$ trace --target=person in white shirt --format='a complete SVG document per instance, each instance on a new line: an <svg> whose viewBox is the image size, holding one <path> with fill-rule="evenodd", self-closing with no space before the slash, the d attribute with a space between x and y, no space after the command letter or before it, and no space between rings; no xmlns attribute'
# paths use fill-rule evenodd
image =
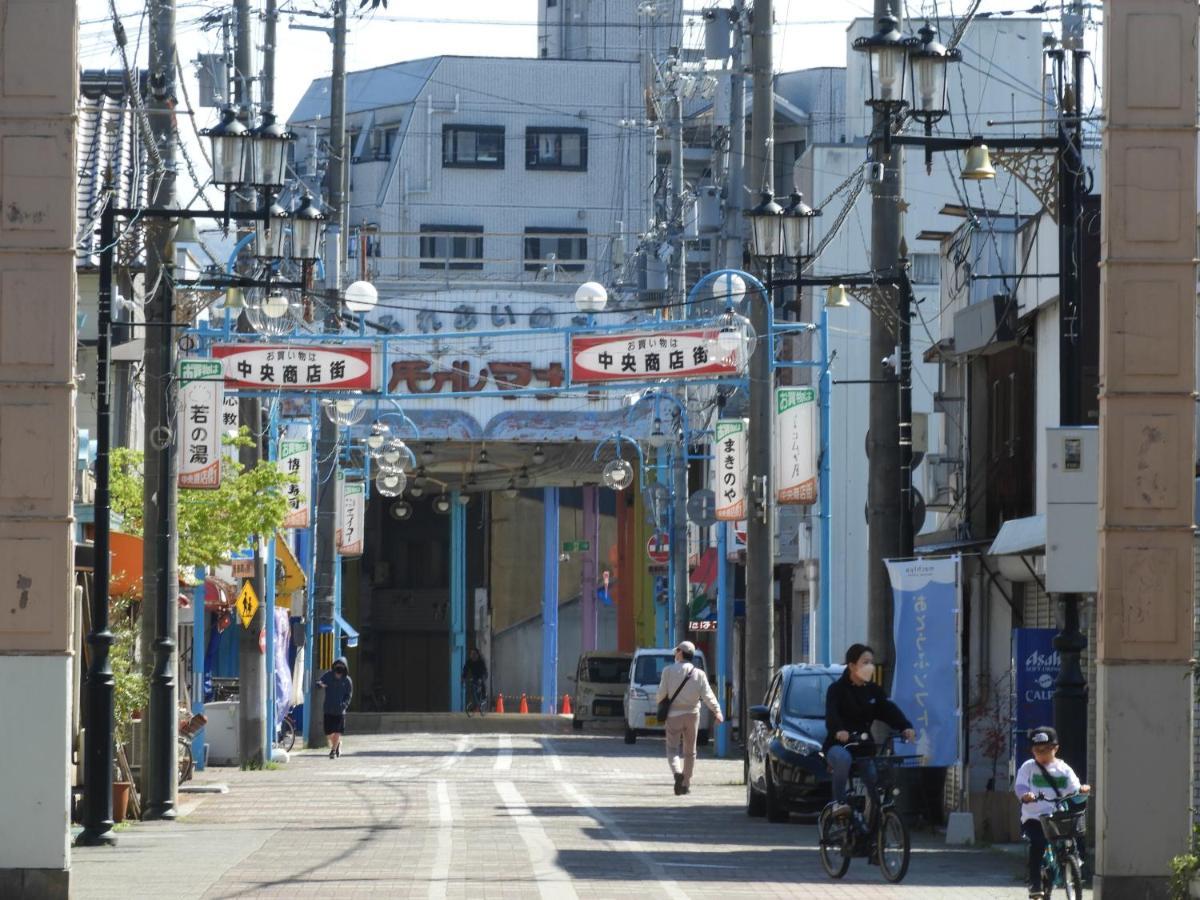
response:
<svg viewBox="0 0 1200 900"><path fill-rule="evenodd" d="M1014 789L1022 803L1021 810L1022 831L1029 842L1028 870L1029 898L1039 900L1043 897L1043 886L1041 882L1041 864L1047 842L1039 817L1052 814L1055 810L1054 798L1079 793L1086 794L1090 792L1090 785L1081 784L1071 767L1056 756L1059 745L1056 731L1048 726L1041 726L1030 731L1032 758L1023 763L1016 775ZM1037 800L1038 795L1051 799ZM1082 846L1079 851L1082 858Z"/></svg>
<svg viewBox="0 0 1200 900"><path fill-rule="evenodd" d="M675 649L675 663L664 668L656 694L658 702L672 700L665 724L666 754L674 779L674 790L676 795L688 794L695 763L700 706L702 701L713 712L715 725L724 721L718 701L710 687L705 673L693 664L695 645L689 641L683 641Z"/></svg>

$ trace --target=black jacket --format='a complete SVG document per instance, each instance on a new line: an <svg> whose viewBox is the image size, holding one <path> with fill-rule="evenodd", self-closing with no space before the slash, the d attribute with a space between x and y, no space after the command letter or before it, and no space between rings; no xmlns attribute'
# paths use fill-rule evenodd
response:
<svg viewBox="0 0 1200 900"><path fill-rule="evenodd" d="M829 686L826 697L826 722L827 734L823 747L824 751L838 743L834 735L839 731L848 731L851 735L851 741L857 740L855 735L869 731L874 721L880 720L899 731L911 728L911 724L899 707L890 700L881 686L874 682L856 686L851 680L848 668L838 680ZM855 756L870 755L875 751L873 745L869 742L852 749Z"/></svg>

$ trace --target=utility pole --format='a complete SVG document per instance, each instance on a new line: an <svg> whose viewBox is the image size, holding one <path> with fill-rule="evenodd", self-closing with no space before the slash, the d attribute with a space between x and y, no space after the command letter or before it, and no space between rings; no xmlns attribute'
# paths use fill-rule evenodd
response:
<svg viewBox="0 0 1200 900"><path fill-rule="evenodd" d="M680 58L676 56L670 91L670 118L669 122L671 171L670 176L670 226L672 253L669 299L671 315L682 316L686 290L683 139L682 106L678 83ZM672 531L670 540L671 570L674 574L672 605L674 610L673 639L676 644L686 640L690 612L687 555L688 450L681 416L681 439L671 463Z"/></svg>
<svg viewBox="0 0 1200 900"><path fill-rule="evenodd" d="M329 166L327 170L329 218L325 233L325 292L327 307L324 323L325 333L339 332L340 295L342 276L342 225L344 221L346 48L347 22L346 0L335 0L333 11L333 64L331 81ZM321 415L319 425L317 448L317 507L314 612L313 626L320 634L322 626L333 627L335 606L334 566L338 564L334 548L338 427L327 415ZM306 711L308 747L323 747L326 743L315 708L323 701L324 689L318 682L323 670L315 657L310 663L312 710ZM314 640L314 657L318 656L318 641Z"/></svg>
<svg viewBox="0 0 1200 900"><path fill-rule="evenodd" d="M745 206L745 102L744 41L745 11L744 0L734 0L732 15L733 30L727 195L725 205L725 267L742 268L744 253L742 237L743 213Z"/></svg>
<svg viewBox="0 0 1200 900"><path fill-rule="evenodd" d="M749 466L750 500L747 518L745 659L746 679L743 707L763 701L774 669L774 501L771 479L771 460L774 390L772 367L773 348L762 337L768 333L773 298L751 297L747 315L760 341L749 361ZM751 146L751 185L773 194L773 65L772 52L773 0L756 0L752 21L752 52L753 104ZM766 281L771 279L770 261Z"/></svg>
<svg viewBox="0 0 1200 900"><path fill-rule="evenodd" d="M145 758L145 817L169 820L177 815L177 733L176 636L178 624L178 537L175 529L178 494L176 447L174 293L174 222L152 218L146 228L146 280L148 293L145 374L144 544L143 549L143 641L152 636L152 664L148 718L148 752ZM150 206L168 210L176 205L175 184L176 135L174 117L176 80L175 0L151 0L149 5L150 29L148 114L154 142L161 160L161 169L152 176Z"/></svg>
<svg viewBox="0 0 1200 900"><path fill-rule="evenodd" d="M868 641L884 666L885 684L890 684L892 663L892 594L884 560L901 556L901 449L898 437L899 395L896 383L878 378L875 371L869 373L868 494ZM889 113L881 106L875 110L873 120L873 142L876 173L882 166L882 178L872 178L871 269L875 272L894 272L897 268L901 235L901 212L903 149L894 145L889 156L882 157L883 136L890 123ZM894 353L898 336L887 319L873 314L870 323L870 360L872 368ZM900 0L874 0L875 20L891 15L901 21ZM887 309L898 310L896 287L882 285L877 289L885 294Z"/></svg>
<svg viewBox="0 0 1200 900"><path fill-rule="evenodd" d="M256 540L254 550L254 575L251 581L260 602L248 626L240 629L238 637L239 683L239 760L241 765L259 769L263 764L266 735L266 677L265 656L259 647L260 634L266 626L265 616L263 564L260 541ZM234 94L238 119L248 130L253 128L252 118L254 70L254 52L250 0L235 0ZM261 434L263 430L260 401L256 398L239 399L239 419L241 425L249 428L252 444L239 450L239 461L247 470L256 467L262 457ZM235 194L235 209L246 210L253 209L254 199ZM238 332L254 332L244 312L238 321ZM245 232L239 225L239 237Z"/></svg>

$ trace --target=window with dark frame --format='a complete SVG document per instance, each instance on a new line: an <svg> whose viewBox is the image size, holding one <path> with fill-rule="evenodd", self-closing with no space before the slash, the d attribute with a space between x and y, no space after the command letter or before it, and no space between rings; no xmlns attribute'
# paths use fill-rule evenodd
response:
<svg viewBox="0 0 1200 900"><path fill-rule="evenodd" d="M483 270L483 226L438 225L420 225L420 269Z"/></svg>
<svg viewBox="0 0 1200 900"><path fill-rule="evenodd" d="M547 228L530 227L525 229L524 248L525 271L537 272L552 264L561 272L583 272L588 256L587 229Z"/></svg>
<svg viewBox="0 0 1200 900"><path fill-rule="evenodd" d="M526 133L526 168L534 170L575 171L587 171L588 134L585 128L527 128Z"/></svg>
<svg viewBox="0 0 1200 900"><path fill-rule="evenodd" d="M500 126L443 125L443 167L504 169L505 164L505 128Z"/></svg>

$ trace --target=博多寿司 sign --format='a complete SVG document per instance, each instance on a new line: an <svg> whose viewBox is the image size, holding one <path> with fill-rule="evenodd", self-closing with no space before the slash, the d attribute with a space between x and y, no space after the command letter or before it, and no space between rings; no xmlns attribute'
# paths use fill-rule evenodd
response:
<svg viewBox="0 0 1200 900"><path fill-rule="evenodd" d="M577 384L634 380L721 376L738 374L741 368L736 353L722 359L716 345L717 332L713 328L675 331L646 331L599 335L573 335L571 339L571 380Z"/></svg>
<svg viewBox="0 0 1200 900"><path fill-rule="evenodd" d="M222 361L226 388L279 390L376 390L379 379L379 368L373 347L330 347L248 344L217 344L212 347L212 356Z"/></svg>

